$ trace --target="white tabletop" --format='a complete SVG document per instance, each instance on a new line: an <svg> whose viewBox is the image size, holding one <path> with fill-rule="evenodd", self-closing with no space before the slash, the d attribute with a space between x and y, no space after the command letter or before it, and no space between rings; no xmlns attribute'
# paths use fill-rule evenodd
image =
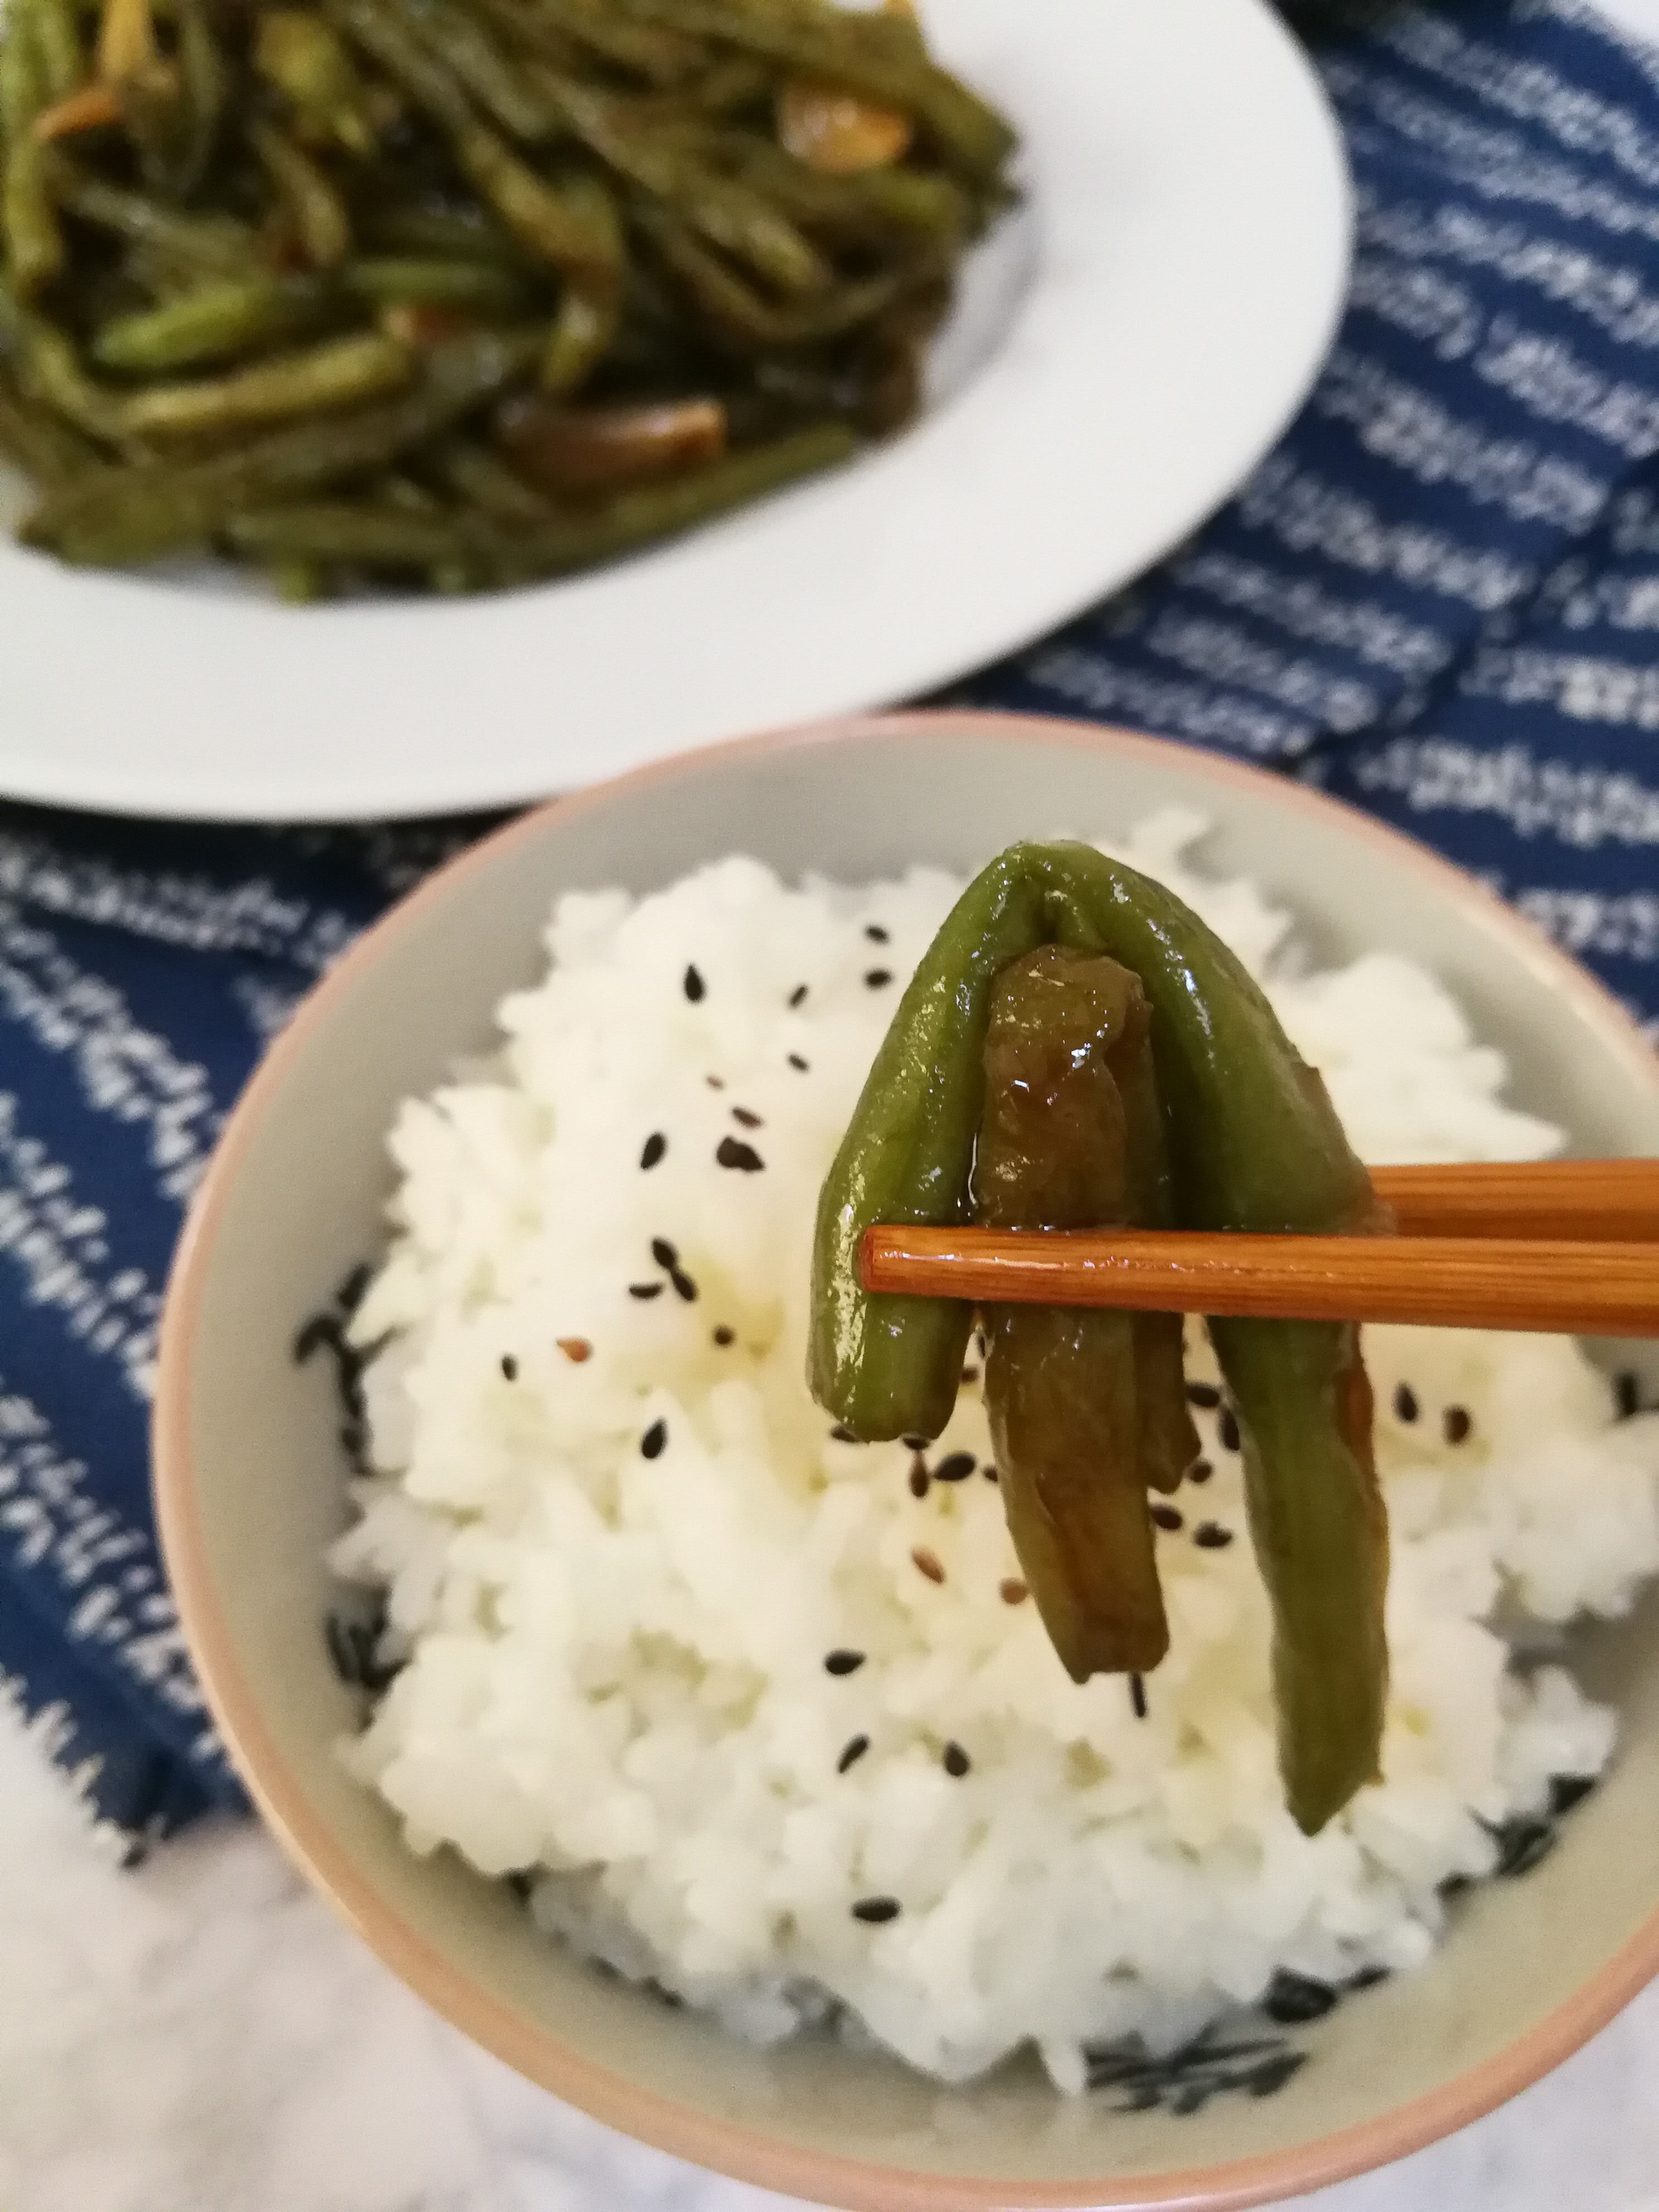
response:
<svg viewBox="0 0 1659 2212"><path fill-rule="evenodd" d="M242 1823L196 1830L134 1874L114 1866L22 1728L0 1708L0 2212L782 2212L783 2200L709 2177L617 2137L509 2075L428 2014L289 1875L263 1834ZM1654 1986L1574 2060L1493 2116L1399 2165L1302 2201L1330 2212L1659 2212L1659 1985ZM1659 0L1600 0L1607 13L1659 47Z"/></svg>

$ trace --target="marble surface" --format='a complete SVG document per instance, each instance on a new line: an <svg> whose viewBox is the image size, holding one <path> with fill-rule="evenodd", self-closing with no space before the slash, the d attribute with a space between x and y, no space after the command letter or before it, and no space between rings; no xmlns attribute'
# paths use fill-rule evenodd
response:
<svg viewBox="0 0 1659 2212"><path fill-rule="evenodd" d="M513 2076L436 2021L309 1896L252 1824L228 1824L195 1832L134 1873L117 1867L18 1721L0 1707L0 2212L783 2212L784 2200L702 2173L618 2137ZM1486 2120L1396 2166L1298 2202L1323 2212L1659 2212L1659 1985L1654 1986L1571 2062ZM1601 0L1607 14L1659 48L1659 0Z"/></svg>

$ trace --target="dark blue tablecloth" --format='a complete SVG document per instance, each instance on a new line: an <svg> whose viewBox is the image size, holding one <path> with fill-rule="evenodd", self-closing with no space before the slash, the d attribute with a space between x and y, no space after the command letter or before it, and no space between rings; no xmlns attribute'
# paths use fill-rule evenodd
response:
<svg viewBox="0 0 1659 2212"><path fill-rule="evenodd" d="M1472 0L1472 5L1310 8L1300 13L1345 129L1358 191L1358 252L1352 303L1329 366L1300 419L1237 501L1168 565L1124 595L951 695L977 702L1111 719L1280 766L1422 836L1486 879L1594 969L1650 1024L1659 1018L1659 69L1563 0ZM161 1571L147 1498L146 1425L159 1298L180 1215L227 1111L267 1037L355 931L481 823L326 831L160 828L15 806L0 808L0 1677L109 1820L142 1838L238 1794L201 1706Z"/></svg>

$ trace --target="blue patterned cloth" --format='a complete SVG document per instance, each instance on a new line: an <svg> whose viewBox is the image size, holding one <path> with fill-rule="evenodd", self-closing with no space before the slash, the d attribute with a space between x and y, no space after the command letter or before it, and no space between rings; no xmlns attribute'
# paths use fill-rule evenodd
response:
<svg viewBox="0 0 1659 2212"><path fill-rule="evenodd" d="M1565 0L1470 0L1464 5L1315 7L1298 11L1346 132L1358 193L1358 255L1352 303L1332 360L1304 415L1234 503L1159 573L951 696L973 702L1111 719L1281 767L1409 830L1483 877L1589 964L1659 1034L1659 70ZM147 1499L146 1419L159 1301L181 1212L232 1101L270 1033L352 934L481 823L326 832L164 828L0 807L0 1675L107 1819L137 1840L239 1796L201 1705L163 1581Z"/></svg>

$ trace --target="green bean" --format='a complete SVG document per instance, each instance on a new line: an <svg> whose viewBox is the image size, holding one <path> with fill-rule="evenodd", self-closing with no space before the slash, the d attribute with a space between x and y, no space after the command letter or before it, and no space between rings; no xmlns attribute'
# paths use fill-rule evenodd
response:
<svg viewBox="0 0 1659 2212"><path fill-rule="evenodd" d="M536 523L550 518L550 505L492 453L467 441L457 440L441 448L434 458L434 466L448 489L479 511L505 523Z"/></svg>
<svg viewBox="0 0 1659 2212"><path fill-rule="evenodd" d="M314 563L301 562L285 562L275 564L270 572L273 586L280 603L290 605L301 605L314 603L325 595L325 573Z"/></svg>
<svg viewBox="0 0 1659 2212"><path fill-rule="evenodd" d="M596 180L576 177L562 188L552 187L520 161L495 134L474 125L455 139L455 153L461 169L515 239L531 253L562 274L619 280L624 257L622 229L613 201Z"/></svg>
<svg viewBox="0 0 1659 2212"><path fill-rule="evenodd" d="M560 126L556 116L521 72L511 64L479 23L453 8L428 8L421 17L421 29L428 46L437 53L479 104L513 137L536 145L558 135Z"/></svg>
<svg viewBox="0 0 1659 2212"><path fill-rule="evenodd" d="M538 380L544 392L556 395L571 395L586 383L614 343L620 316L620 294L614 285L586 289L574 282L567 286L541 364Z"/></svg>
<svg viewBox="0 0 1659 2212"><path fill-rule="evenodd" d="M712 331L746 349L763 350L820 343L844 335L874 319L900 295L905 278L896 271L841 286L822 300L778 306L765 300L729 270L694 237L687 225L659 208L643 206L635 209L635 220L653 244L667 270L678 279Z"/></svg>
<svg viewBox="0 0 1659 2212"><path fill-rule="evenodd" d="M840 424L824 424L689 473L679 479L627 495L580 515L556 516L536 526L508 527L487 516L462 514L422 516L392 508L338 504L289 505L237 514L226 527L236 549L264 560L296 558L365 566L428 569L447 562L515 578L555 574L588 566L678 532L850 456L857 440Z"/></svg>
<svg viewBox="0 0 1659 2212"><path fill-rule="evenodd" d="M651 133L627 127L614 100L544 70L540 79L585 143L619 176L680 212L691 227L790 295L814 295L828 290L833 272L793 222L740 180L717 175L698 163L665 132Z"/></svg>
<svg viewBox="0 0 1659 2212"><path fill-rule="evenodd" d="M1260 989L1231 953L1169 892L1085 846L1016 847L975 879L928 951L905 994L821 1195L814 1257L811 1381L817 1399L859 1436L939 1432L953 1404L968 1312L956 1301L870 1297L858 1281L858 1245L875 1220L947 1224L964 1218L981 1084L977 1059L993 979L1010 958L1047 941L1109 954L1139 974L1153 1013L1152 1047L1170 1142L1181 1226L1277 1232L1362 1230L1373 1221L1372 1193L1316 1074L1297 1059ZM1386 1523L1370 1454L1368 1391L1353 1328L1334 1324L1214 1320L1210 1329L1239 1417L1251 1530L1273 1616L1273 1677L1287 1802L1298 1824L1313 1833L1376 1771L1388 1677L1382 1608L1387 1572Z"/></svg>
<svg viewBox="0 0 1659 2212"><path fill-rule="evenodd" d="M505 316L526 311L532 295L526 282L506 268L481 261L364 257L350 262L339 272L340 285L349 295L376 306L399 305L444 306Z"/></svg>
<svg viewBox="0 0 1659 2212"><path fill-rule="evenodd" d="M326 308L328 294L314 280L270 277L244 282L218 282L198 288L155 308L124 316L105 325L93 342L92 356L100 367L129 374L152 375L227 359L260 349L275 338L291 335L318 319Z"/></svg>
<svg viewBox="0 0 1659 2212"><path fill-rule="evenodd" d="M985 1398L1006 1519L1025 1579L1058 1656L1077 1682L1099 1672L1150 1671L1166 1655L1168 1638L1141 1456L1136 1316L1127 1313L993 1305L986 1309ZM1145 1169L1133 1158L1129 1119L1112 1063L1146 1038L1147 1011L1139 981L1118 963L1045 945L1009 963L997 977L990 999L982 1057L984 1102L975 1148L973 1190L979 1217L995 1227L1074 1229L1122 1223L1132 1215L1132 1188Z"/></svg>
<svg viewBox="0 0 1659 2212"><path fill-rule="evenodd" d="M362 335L330 340L304 352L271 358L216 380L150 386L125 402L122 419L126 435L141 438L197 437L234 430L296 415L346 408L394 390L410 380L416 363L408 349L382 335Z"/></svg>
<svg viewBox="0 0 1659 2212"><path fill-rule="evenodd" d="M266 9L258 15L253 52L256 69L287 100L305 132L318 143L334 143L360 157L372 152L375 136L365 112L363 88L349 51L335 30L311 11L297 9Z"/></svg>
<svg viewBox="0 0 1659 2212"><path fill-rule="evenodd" d="M8 150L4 166L3 223L12 278L25 298L34 297L55 281L64 265L64 240L46 186L43 149L27 136Z"/></svg>
<svg viewBox="0 0 1659 2212"><path fill-rule="evenodd" d="M249 125L248 138L276 188L303 254L313 268L329 269L342 260L351 248L350 226L344 203L316 163L292 140L273 126L256 120Z"/></svg>
<svg viewBox="0 0 1659 2212"><path fill-rule="evenodd" d="M770 9L761 0L613 0L618 15L741 47L915 115L951 161L975 176L992 176L1012 148L1012 135L1004 118L960 82L926 60L908 40L872 29L872 21L831 7L784 10Z"/></svg>
<svg viewBox="0 0 1659 2212"><path fill-rule="evenodd" d="M47 100L46 86L34 11L29 0L11 0L0 42L0 143L13 148L27 135L35 118Z"/></svg>
<svg viewBox="0 0 1659 2212"><path fill-rule="evenodd" d="M123 401L85 375L74 344L66 334L43 317L20 309L0 286L0 322L10 334L9 341L20 364L21 380L28 396L88 436L107 442L118 442L125 431Z"/></svg>
<svg viewBox="0 0 1659 2212"><path fill-rule="evenodd" d="M526 166L496 134L475 119L466 97L451 74L378 0L331 0L331 11L342 26L448 134L460 169L514 239L533 256L562 272L620 272L624 257L620 223L611 200L595 182L579 179L562 189L551 185Z"/></svg>
<svg viewBox="0 0 1659 2212"><path fill-rule="evenodd" d="M5 371L0 369L0 451L37 486L49 486L74 479L101 465L95 448L59 420L33 403Z"/></svg>
<svg viewBox="0 0 1659 2212"><path fill-rule="evenodd" d="M447 261L467 260L497 268L524 269L524 258L519 246L484 220L397 206L383 209L370 208L358 223L363 243L380 253L405 258Z"/></svg>
<svg viewBox="0 0 1659 2212"><path fill-rule="evenodd" d="M13 0L3 38L0 38L0 122L3 122L3 171L0 184L0 221L12 283L24 299L33 298L54 282L64 264L64 242L46 181L47 155L33 137L32 125L48 99L46 68L39 29L37 8L27 0Z"/></svg>
<svg viewBox="0 0 1659 2212"><path fill-rule="evenodd" d="M86 75L85 59L72 0L34 0L33 10L36 50L43 72L47 101L52 104L67 98L81 86Z"/></svg>
<svg viewBox="0 0 1659 2212"><path fill-rule="evenodd" d="M525 13L563 40L574 39L599 56L659 86L678 85L695 74L707 58L702 43L647 24L628 21L609 0L532 0Z"/></svg>
<svg viewBox="0 0 1659 2212"><path fill-rule="evenodd" d="M866 237L898 231L948 243L961 239L969 229L972 209L962 187L946 175L888 164L844 175L819 173L755 133L725 133L711 145L711 155L729 161L738 173L801 222L837 236Z"/></svg>
<svg viewBox="0 0 1659 2212"><path fill-rule="evenodd" d="M511 332L480 332L431 349L413 391L382 406L290 427L244 446L185 465L165 465L143 471L111 471L103 481L49 495L24 525L24 538L72 562L103 565L139 562L204 544L232 515L270 500L314 491L390 465L450 428L532 371L544 340L539 329Z"/></svg>
<svg viewBox="0 0 1659 2212"><path fill-rule="evenodd" d="M200 183L215 151L223 120L228 94L226 71L203 0L175 0L178 60L185 120L184 142L177 182L182 198L191 195Z"/></svg>
<svg viewBox="0 0 1659 2212"><path fill-rule="evenodd" d="M244 224L231 217L182 215L140 193L109 184L59 161L50 171L53 196L63 207L80 219L137 244L158 249L173 260L205 274L244 277L264 266L255 234Z"/></svg>

